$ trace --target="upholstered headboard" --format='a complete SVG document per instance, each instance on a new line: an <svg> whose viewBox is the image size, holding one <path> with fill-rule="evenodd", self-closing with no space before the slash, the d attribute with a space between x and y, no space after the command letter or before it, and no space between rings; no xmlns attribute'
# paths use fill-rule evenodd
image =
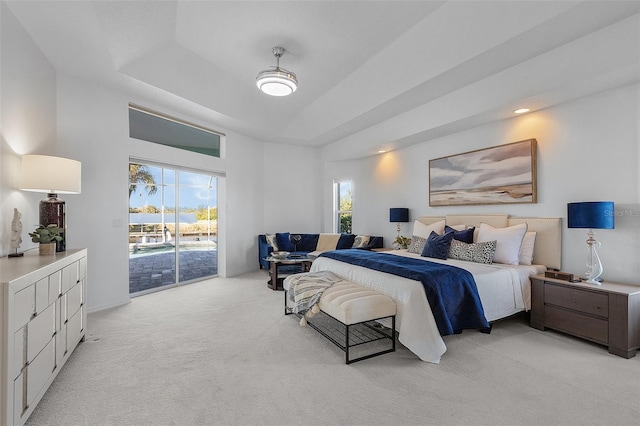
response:
<svg viewBox="0 0 640 426"><path fill-rule="evenodd" d="M451 226L463 224L469 226L479 227L481 222L497 227L504 227L511 226L523 223L527 223L527 230L537 232L534 249L533 263L546 266L553 269L561 269L561 243L562 227L561 218L525 217L512 217L506 214L487 214L483 215L457 215L435 216L423 216L418 218L419 221L428 225L445 219L447 225Z"/></svg>

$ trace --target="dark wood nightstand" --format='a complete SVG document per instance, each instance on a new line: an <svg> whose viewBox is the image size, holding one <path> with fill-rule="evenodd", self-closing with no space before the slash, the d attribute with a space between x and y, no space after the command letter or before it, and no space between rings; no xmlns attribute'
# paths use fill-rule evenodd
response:
<svg viewBox="0 0 640 426"><path fill-rule="evenodd" d="M542 330L549 328L582 338L607 346L610 353L626 358L634 357L640 345L640 286L636 286L605 282L598 286L581 282L573 283L539 275L532 278L530 327Z"/></svg>

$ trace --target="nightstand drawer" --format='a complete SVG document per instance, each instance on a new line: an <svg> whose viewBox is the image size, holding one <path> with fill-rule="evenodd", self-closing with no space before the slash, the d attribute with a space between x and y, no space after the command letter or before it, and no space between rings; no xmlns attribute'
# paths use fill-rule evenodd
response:
<svg viewBox="0 0 640 426"><path fill-rule="evenodd" d="M545 305L550 304L601 317L608 318L608 295L589 291L581 291L574 288L560 286L546 283L544 294L544 301Z"/></svg>
<svg viewBox="0 0 640 426"><path fill-rule="evenodd" d="M601 319L556 307L546 305L544 312L544 324L550 328L566 332L570 334L588 339L603 344L608 344L608 320Z"/></svg>

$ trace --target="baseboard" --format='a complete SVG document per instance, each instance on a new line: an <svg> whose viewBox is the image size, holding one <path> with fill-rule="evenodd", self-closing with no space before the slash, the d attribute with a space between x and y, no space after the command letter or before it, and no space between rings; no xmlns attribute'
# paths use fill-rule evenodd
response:
<svg viewBox="0 0 640 426"><path fill-rule="evenodd" d="M125 305L131 302L131 301L130 297L124 301L105 305L91 306L92 307L87 306L87 314L93 313Z"/></svg>

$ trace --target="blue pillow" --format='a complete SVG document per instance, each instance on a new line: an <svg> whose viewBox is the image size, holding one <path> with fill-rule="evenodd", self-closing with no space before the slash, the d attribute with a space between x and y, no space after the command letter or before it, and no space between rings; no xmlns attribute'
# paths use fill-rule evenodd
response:
<svg viewBox="0 0 640 426"><path fill-rule="evenodd" d="M315 250L316 248L319 237L319 234L297 234L301 236L301 241L296 245L297 251L305 251L310 252Z"/></svg>
<svg viewBox="0 0 640 426"><path fill-rule="evenodd" d="M339 240L337 244L336 249L348 249L352 248L354 241L356 236L353 234L347 234L343 233L342 235L341 233Z"/></svg>
<svg viewBox="0 0 640 426"><path fill-rule="evenodd" d="M453 232L453 239L469 244L473 243L473 239L475 227L471 227L462 231L458 231L448 226L445 226L445 233Z"/></svg>
<svg viewBox="0 0 640 426"><path fill-rule="evenodd" d="M424 249L420 255L424 257L429 257L439 259L447 259L449 248L454 237L454 232L448 232L441 236L436 233L433 230L427 239Z"/></svg>
<svg viewBox="0 0 640 426"><path fill-rule="evenodd" d="M292 252L294 251L294 247L290 240L290 233L288 232L286 233L276 233L276 240L278 247L279 251L287 251Z"/></svg>

